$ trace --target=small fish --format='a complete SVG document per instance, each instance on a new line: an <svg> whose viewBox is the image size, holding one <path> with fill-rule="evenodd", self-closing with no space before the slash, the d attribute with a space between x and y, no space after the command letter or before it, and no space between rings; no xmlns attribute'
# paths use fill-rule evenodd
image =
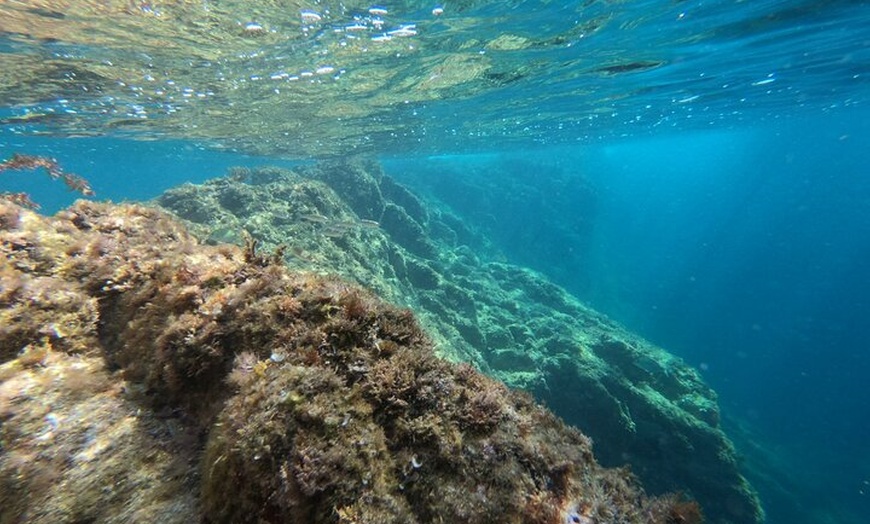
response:
<svg viewBox="0 0 870 524"><path fill-rule="evenodd" d="M336 231L343 231L347 232L356 228L356 223L353 222L343 221L333 223L329 227Z"/></svg>
<svg viewBox="0 0 870 524"><path fill-rule="evenodd" d="M413 36L417 35L416 26L417 25L411 24L407 25L404 25L396 29L388 31L388 36L401 37L406 37Z"/></svg>
<svg viewBox="0 0 870 524"><path fill-rule="evenodd" d="M328 222L329 220L328 218L322 215L316 214L306 214L301 216L302 219L310 222L315 223L323 224Z"/></svg>
<svg viewBox="0 0 870 524"><path fill-rule="evenodd" d="M315 11L311 10L301 10L300 15L303 23L316 23L322 21L322 16Z"/></svg>
<svg viewBox="0 0 870 524"><path fill-rule="evenodd" d="M328 228L325 232L324 230L324 235L330 238L337 239L343 238L346 234L348 232L344 231L337 231L329 229Z"/></svg>

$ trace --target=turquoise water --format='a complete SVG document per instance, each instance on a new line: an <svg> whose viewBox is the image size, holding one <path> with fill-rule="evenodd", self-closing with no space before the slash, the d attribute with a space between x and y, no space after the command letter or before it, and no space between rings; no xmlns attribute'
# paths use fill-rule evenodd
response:
<svg viewBox="0 0 870 524"><path fill-rule="evenodd" d="M387 31L414 24L416 33L381 44L367 5L337 7L325 2L240 2L118 3L119 30L94 31L104 18L66 12L63 3L0 2L0 160L16 152L51 156L90 181L100 199L141 201L183 182L204 182L234 165L291 164L325 156L363 153L380 157L387 173L451 209L491 238L507 259L539 270L593 306L696 366L719 394L726 429L744 458L743 470L760 492L770 523L870 523L870 392L870 332L870 180L866 157L870 145L870 3L861 1L649 1L628 2L456 2L434 16L430 3L388 2ZM0 191L26 191L50 213L75 197L39 174L1 173ZM311 8L322 14L320 23L300 25L298 12ZM366 27L362 40L348 40L347 26L357 20ZM308 69L315 74L304 84L288 78ZM253 21L269 29L264 37L245 29Z"/></svg>
<svg viewBox="0 0 870 524"><path fill-rule="evenodd" d="M506 173L505 163L519 165L516 153L482 159L456 157L414 162L414 172L402 180L442 200L466 216L487 213L479 222L491 237L502 239L509 256L545 273L590 304L690 362L718 392L727 430L742 454L744 471L759 491L770 522L866 522L870 515L867 489L870 460L866 445L870 429L870 405L866 378L870 369L867 318L870 308L870 184L863 152L870 149L870 130L866 111L847 115L794 119L783 125L769 125L730 131L714 131L611 142L588 147L522 152L523 162L540 162L535 170L524 169L492 182L493 171ZM542 185L541 175L557 180L582 171L586 185L561 185L568 195L551 191L517 201L513 195ZM531 250L521 238L545 239ZM501 185L512 193L493 200ZM587 184L596 192L591 206ZM471 193L469 188L486 188L482 194Z"/></svg>

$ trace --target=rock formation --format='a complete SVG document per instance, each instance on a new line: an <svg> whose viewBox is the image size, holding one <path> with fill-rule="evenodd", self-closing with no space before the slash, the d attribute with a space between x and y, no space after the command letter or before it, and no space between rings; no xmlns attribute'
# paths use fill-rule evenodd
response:
<svg viewBox="0 0 870 524"><path fill-rule="evenodd" d="M339 279L285 268L280 250L266 255L249 236L243 247L201 245L177 220L149 207L81 202L49 219L4 202L0 208L0 522L57 523L104 522L214 522L411 523L415 522L620 523L699 523L698 507L675 496L646 498L626 469L604 469L594 461L589 440L525 396L467 366L439 359L410 311L390 306L363 289Z"/></svg>
<svg viewBox="0 0 870 524"><path fill-rule="evenodd" d="M295 269L338 275L364 286L390 302L413 310L434 342L437 354L451 361L466 362L512 387L527 391L594 440L596 456L609 466L629 465L653 493L681 491L700 501L711 523L758 523L764 518L757 496L738 470L735 450L720 427L716 396L693 368L587 307L537 273L504 262L483 236L443 209L426 203L382 172L379 165L368 160L326 162L289 171L269 168L234 170L229 176L171 190L158 199L159 204L187 220L200 237L212 242L239 241L244 230L269 250L283 244L285 264Z"/></svg>

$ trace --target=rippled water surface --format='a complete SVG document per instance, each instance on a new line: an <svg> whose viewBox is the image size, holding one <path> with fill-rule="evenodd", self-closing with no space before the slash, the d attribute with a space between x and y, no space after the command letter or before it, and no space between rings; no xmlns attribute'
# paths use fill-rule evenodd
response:
<svg viewBox="0 0 870 524"><path fill-rule="evenodd" d="M778 118L801 109L824 111L866 103L870 70L870 9L865 2L845 1L474 1L445 2L397 1L376 5L356 1L270 0L261 2L198 0L151 2L128 0L2 1L0 9L0 118L14 133L194 138L213 146L257 153L302 157L376 151L380 153L451 152L518 145L584 142L605 137L740 124Z"/></svg>

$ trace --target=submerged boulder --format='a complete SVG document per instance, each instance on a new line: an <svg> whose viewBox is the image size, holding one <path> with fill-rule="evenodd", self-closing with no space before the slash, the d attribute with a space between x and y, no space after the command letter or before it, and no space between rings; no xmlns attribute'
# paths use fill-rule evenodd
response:
<svg viewBox="0 0 870 524"><path fill-rule="evenodd" d="M464 365L439 360L411 312L389 305L346 281L285 269L279 254L262 255L250 237L244 248L200 245L177 221L152 208L80 202L50 219L0 203L0 456L0 522L279 522L407 523L416 522L665 523L700 522L698 506L674 496L647 498L627 470L601 468L593 458L590 441L530 399Z"/></svg>

